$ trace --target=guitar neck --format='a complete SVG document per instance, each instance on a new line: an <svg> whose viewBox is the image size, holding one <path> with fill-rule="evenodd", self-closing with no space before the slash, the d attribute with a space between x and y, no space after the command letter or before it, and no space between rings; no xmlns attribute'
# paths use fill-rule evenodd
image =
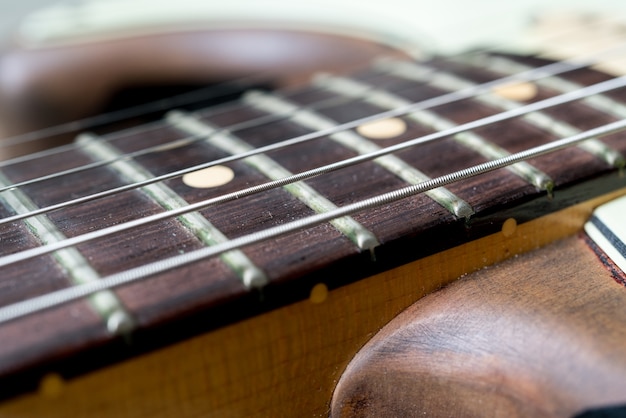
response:
<svg viewBox="0 0 626 418"><path fill-rule="evenodd" d="M356 130L341 127L390 110L434 100L549 63L537 58L480 54L421 63L388 60L350 77L322 75L311 86L295 90L247 93L240 102L189 114L174 113L158 123L102 136L84 135L65 151L2 165L2 216L24 219L3 224L3 246L3 281L2 305L9 305L34 296L135 271L141 279L133 284L12 320L0 328L0 370L8 379L27 370L66 366L69 354L87 369L101 363L102 347L118 347L108 351L107 359L126 355L118 336L132 334L147 347L175 340L310 297L311 288L322 294L368 276L492 234L513 235L517 225L624 187L624 179L618 175L626 148L623 134L614 134L439 188L256 243L176 268L149 269L178 257L342 207L591 129L624 118L624 89L525 114L450 135L458 126L612 79L605 74L582 67L531 82L504 85L464 99L457 98L439 106L414 106L407 113L373 123L355 123ZM248 188L431 135L440 136L425 144L260 193L241 196L174 217L170 216L126 230L117 229L123 224L142 220ZM61 249L58 245L107 227L112 234ZM242 159L232 157L306 136L311 139ZM225 182L215 184L216 170L201 165L218 160ZM20 258L22 250L37 252L43 247L42 256ZM158 182L154 180L182 170L190 173ZM26 217L29 212L42 210L39 215ZM88 197L103 192L102 200Z"/></svg>

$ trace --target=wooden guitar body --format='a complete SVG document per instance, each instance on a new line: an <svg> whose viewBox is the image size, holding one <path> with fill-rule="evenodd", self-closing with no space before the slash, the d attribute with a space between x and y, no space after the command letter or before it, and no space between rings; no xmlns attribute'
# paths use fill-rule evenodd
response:
<svg viewBox="0 0 626 418"><path fill-rule="evenodd" d="M424 416L571 416L588 408L624 403L624 289L613 280L621 274L606 269L580 231L595 207L625 194L624 163L626 136L617 126L626 116L626 81L575 61L559 64L534 56L483 51L415 61L386 44L343 35L260 29L243 32L223 29L154 34L13 50L2 61L20 68L23 84L2 81L3 114L10 115L2 127L17 132L33 117L81 118L99 107L113 91L134 84L193 84L280 67L250 91L228 91L225 103L165 113L156 109L147 125L126 119L111 126L87 119L52 129L53 136L66 137L81 132L73 142L50 150L31 147L41 133L26 133L6 139L0 178L0 417L161 417ZM611 125L562 149L494 169L488 165ZM362 64L382 53L385 57L353 73L309 74ZM220 54L229 41L229 52L245 44L259 54ZM276 79L285 89L268 88ZM263 61L281 50L289 53ZM311 59L310 49L322 49Z"/></svg>
<svg viewBox="0 0 626 418"><path fill-rule="evenodd" d="M582 236L573 236L536 251L468 275L456 283L419 301L392 321L356 355L339 382L333 398L333 416L380 416L572 417L587 410L624 405L626 397L623 385L626 368L624 352L626 304L623 273L608 269Z"/></svg>

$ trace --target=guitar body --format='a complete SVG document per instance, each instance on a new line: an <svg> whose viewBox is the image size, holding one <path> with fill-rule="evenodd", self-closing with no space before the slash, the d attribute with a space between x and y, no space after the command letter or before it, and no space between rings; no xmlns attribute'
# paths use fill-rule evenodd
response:
<svg viewBox="0 0 626 418"><path fill-rule="evenodd" d="M352 361L336 388L333 401L333 416L381 416L572 417L589 410L621 406L626 402L626 394L622 386L626 372L623 343L626 339L623 324L626 313L626 297L623 274L605 265L582 236L574 236L557 242L542 249L468 275L451 286L423 299L397 317L369 342Z"/></svg>
<svg viewBox="0 0 626 418"><path fill-rule="evenodd" d="M238 247L178 268L168 268L133 283L0 323L0 380L3 390L1 417L329 416L571 416L584 410L626 402L619 384L626 375L623 352L624 288L614 280L622 274L608 268L580 231L597 206L626 194L626 183L620 173L626 148L625 134L613 133L586 146L573 147L501 170L445 185L450 194L418 194L336 220ZM245 42L260 41L259 51L272 44L290 52L280 69L306 48L325 47L314 61L305 54L289 72L274 72L280 84L294 86L284 91L246 93L239 102L186 114L171 113L161 122L111 133L111 127L91 127L63 152L15 158L1 164L2 218L15 219L0 225L5 245L0 245L4 308L35 296L97 281L172 259L296 221L511 154L620 119L625 89L608 92L611 107L590 101L539 111L548 119L517 117L457 134L366 163L367 169L349 168L306 179L311 190L287 185L213 205L133 229L13 261L14 257L103 229L136 221L262 183L450 129L506 111L511 104L526 106L567 92L537 82L531 94L520 96L494 88L481 92L493 101L481 101L479 93L430 108L414 109L390 119L402 119L401 129L392 135L385 128L380 139L357 123L344 135L342 125L411 103L432 100L449 92L436 75L455 76L469 90L509 75L497 63L508 62L514 74L552 62L532 57L484 53L413 63L407 57L415 51L393 49L391 44L334 33L325 35L263 30L242 31L214 30L89 40L87 44L59 43L15 50L7 56L27 69L23 89L2 88L29 102L44 91L40 109L57 108L60 120L78 118L103 105L110 91L135 83L143 74L154 83L206 82L255 70L271 70L263 60L220 59L216 73L212 58L220 51L220 36ZM210 188L196 186L177 177L32 216L26 213L202 164L327 129L337 129L316 142L222 163L234 173L234 181ZM382 53L388 58L353 76L319 76L310 87L301 83L312 71L331 70L339 57L343 68L359 65ZM613 77L582 66L552 76L585 88ZM433 79L416 82L414 75L411 65L425 65ZM161 55L147 49L156 42L178 59L160 63ZM6 158L35 150L18 141ZM463 341L439 344L436 328ZM18 118L24 122L41 115L28 105ZM85 94L80 79L96 79L93 94ZM121 73L111 74L107 67L113 59L124 63ZM53 62L51 73L33 63ZM528 323L528 311L543 319ZM22 121L7 130L23 131ZM478 136L487 142L471 146Z"/></svg>

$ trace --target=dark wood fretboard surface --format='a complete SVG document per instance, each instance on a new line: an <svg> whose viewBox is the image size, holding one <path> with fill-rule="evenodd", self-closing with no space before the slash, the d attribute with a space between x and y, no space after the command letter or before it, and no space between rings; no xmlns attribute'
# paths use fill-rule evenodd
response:
<svg viewBox="0 0 626 418"><path fill-rule="evenodd" d="M553 196L510 170L500 170L450 185L447 189L474 209L472 217L457 216L427 195L418 195L353 216L353 221L377 239L375 258L340 229L328 223L245 248L243 252L249 263L264 273L269 284L257 289L243 285L242 272L222 256L193 264L114 290L120 307L132 317L136 330L125 336L110 334L104 316L94 310L93 300L76 302L0 325L0 374L19 391L34 385L40 371L51 367L71 375L308 297L311 286L321 281L332 289L391 268L500 231L504 221L512 217L519 224L625 186L626 182L619 174L620 161L607 161L577 147L529 161L532 166L549 176L554 185ZM204 247L205 243L182 218L163 221L77 246L78 253L96 275L102 277ZM201 215L229 240L311 215L316 211L289 191L281 188L202 210ZM148 189L139 189L48 213L47 218L61 235L71 237L166 210ZM374 160L308 180L307 185L338 207L407 186L407 181ZM68 266L55 254L5 266L0 277L0 305L6 305L72 285ZM108 165L23 186L18 189L35 206L41 208L129 183L119 164ZM323 87L323 83L314 87L268 94L338 124L387 110L366 99L348 98ZM432 178L487 161L486 157L451 137L394 154L405 163ZM140 171L156 176L228 156L228 152L207 140L133 158L126 162ZM295 173L358 155L356 151L327 136L266 154L278 166ZM474 134L512 153L557 139L557 135L521 117L475 130ZM1 167L8 182L16 183L98 161L98 154L79 147L63 153ZM190 133L166 121L142 128L101 136L108 148L121 155L188 137ZM183 200L192 203L268 181L268 176L247 160L226 164L236 173L232 182L214 189L189 188L179 177L161 183ZM413 82L375 68L353 76L352 80L413 103L448 93L439 86ZM275 118L271 122L239 130L221 131L253 147L260 147L314 131L294 118ZM242 103L202 111L193 116L213 129L229 128L234 124L271 115L273 111L244 98ZM550 118L584 131L619 118L582 101L542 112ZM1 225L0 255L5 255L41 245L41 233L33 225L20 221ZM459 124L498 113L503 110L472 98L429 110L450 123ZM507 75L464 62L440 59L425 63L439 73L447 72L475 84ZM399 136L374 142L380 148L436 131L404 115L407 130ZM588 69L567 72L558 77L583 86L609 79L607 75ZM625 134L614 134L600 140L617 154L626 154ZM507 60L534 67L547 64L540 59L500 56ZM562 93L558 90L541 86L529 103ZM1 197L0 216L5 217L18 212L10 201ZM606 95L613 101L626 103L626 92L624 88Z"/></svg>

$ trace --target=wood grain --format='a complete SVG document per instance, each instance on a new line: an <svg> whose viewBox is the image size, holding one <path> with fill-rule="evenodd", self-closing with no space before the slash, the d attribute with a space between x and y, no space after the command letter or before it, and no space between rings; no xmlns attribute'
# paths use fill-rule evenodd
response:
<svg viewBox="0 0 626 418"><path fill-rule="evenodd" d="M333 398L332 417L436 416L497 417L569 417L589 409L623 404L626 400L623 384L626 377L626 289L619 283L587 244L582 235L565 239L543 248L471 274L447 288L419 301L388 324L355 356L339 382Z"/></svg>

